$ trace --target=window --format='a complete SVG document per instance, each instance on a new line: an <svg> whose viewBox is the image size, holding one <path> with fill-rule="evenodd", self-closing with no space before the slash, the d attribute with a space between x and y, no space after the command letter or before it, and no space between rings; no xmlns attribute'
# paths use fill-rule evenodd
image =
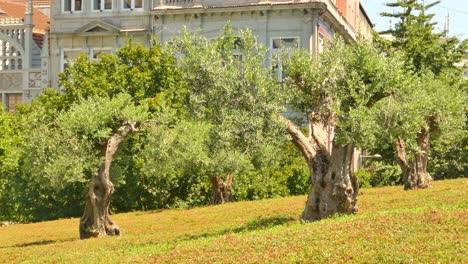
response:
<svg viewBox="0 0 468 264"><path fill-rule="evenodd" d="M325 45L325 38L323 34L321 33L319 33L318 36L318 53L322 53L324 51Z"/></svg>
<svg viewBox="0 0 468 264"><path fill-rule="evenodd" d="M234 43L233 56L234 58L241 62L244 61L245 61L245 56L241 53L240 48L241 50L241 44L242 46L241 39L237 37L236 38Z"/></svg>
<svg viewBox="0 0 468 264"><path fill-rule="evenodd" d="M295 49L299 48L299 37L281 37L277 38L273 38L271 43L273 60L274 60L273 65L273 69L277 76L279 81L281 82L285 76L281 63L281 60L276 56L278 55L280 50L283 49Z"/></svg>
<svg viewBox="0 0 468 264"><path fill-rule="evenodd" d="M16 112L16 105L22 103L22 94L20 93L16 94L6 94L6 101L7 111L10 112Z"/></svg>
<svg viewBox="0 0 468 264"><path fill-rule="evenodd" d="M112 48L91 48L90 50L90 54L89 56L90 60L98 60L101 55L106 54L112 54Z"/></svg>
<svg viewBox="0 0 468 264"><path fill-rule="evenodd" d="M93 3L92 10L95 11L111 10L112 8L112 0L93 0L92 3Z"/></svg>
<svg viewBox="0 0 468 264"><path fill-rule="evenodd" d="M143 8L143 0L123 0L123 9L128 9L132 10L135 9L139 9Z"/></svg>
<svg viewBox="0 0 468 264"><path fill-rule="evenodd" d="M82 0L62 0L63 12L67 12L74 13L72 12L82 11Z"/></svg>
<svg viewBox="0 0 468 264"><path fill-rule="evenodd" d="M77 49L67 50L62 49L61 52L61 67L60 71L64 71L70 66L73 64L72 60L76 59L81 52L81 49Z"/></svg>
<svg viewBox="0 0 468 264"><path fill-rule="evenodd" d="M0 39L0 70L21 70L22 68L22 55L19 50L15 48L15 46L11 44L12 43ZM14 36L15 35L17 36L21 34L19 31L15 30L10 30L10 34ZM14 39L17 40L21 40L19 39Z"/></svg>
<svg viewBox="0 0 468 264"><path fill-rule="evenodd" d="M299 46L299 38L297 37L292 37L290 38L273 38L272 41L272 46L273 50L276 50L284 48L298 48Z"/></svg>

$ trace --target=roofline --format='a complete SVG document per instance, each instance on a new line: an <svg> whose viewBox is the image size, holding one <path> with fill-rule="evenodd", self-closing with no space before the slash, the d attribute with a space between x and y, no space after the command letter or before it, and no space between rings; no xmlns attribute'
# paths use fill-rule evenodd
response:
<svg viewBox="0 0 468 264"><path fill-rule="evenodd" d="M360 9L364 15L366 19L372 27L372 29L375 25L372 22L370 18L364 8L361 2L359 4Z"/></svg>
<svg viewBox="0 0 468 264"><path fill-rule="evenodd" d="M196 10L203 11L199 13L210 13L209 9L214 11L211 12L219 12L219 10L226 12L232 12L232 9L242 8L240 9L249 8L251 9L245 11L260 11L273 10L278 9L285 6L291 6L291 9L302 8L308 8L319 9L323 10L326 9L326 4L322 2L309 2L307 3L270 3L248 4L242 5L220 6L201 6L201 5L186 7L171 7L165 6L165 8L160 8L156 7L151 10L152 14L160 15L171 14L183 14L192 12Z"/></svg>
<svg viewBox="0 0 468 264"><path fill-rule="evenodd" d="M255 4L251 4L231 6L200 6L202 5L181 7L162 6L154 8L150 11L152 15L158 16L171 15L181 15L194 13L203 14L222 12L226 13L233 12L256 12L269 11L284 10L286 8L290 10L299 9L314 9L318 11L319 15L323 15L324 13L328 13L337 21L333 22L339 31L344 34L345 38L355 39L356 35L356 31L342 15L336 7L328 0L320 0L322 1L310 2L299 2L277 3L263 2ZM334 10L329 10L329 7Z"/></svg>

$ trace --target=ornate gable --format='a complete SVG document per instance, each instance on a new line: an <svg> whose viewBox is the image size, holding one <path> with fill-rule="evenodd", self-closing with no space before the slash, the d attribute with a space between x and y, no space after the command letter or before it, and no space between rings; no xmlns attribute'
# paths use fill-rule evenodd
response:
<svg viewBox="0 0 468 264"><path fill-rule="evenodd" d="M119 34L121 30L121 29L114 26L108 23L104 22L100 20L95 20L79 28L75 31L76 34L85 35L110 35Z"/></svg>

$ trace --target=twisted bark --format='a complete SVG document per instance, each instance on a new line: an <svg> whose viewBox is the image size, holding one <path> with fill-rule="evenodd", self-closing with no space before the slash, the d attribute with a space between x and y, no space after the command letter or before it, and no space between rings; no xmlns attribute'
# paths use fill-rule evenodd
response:
<svg viewBox="0 0 468 264"><path fill-rule="evenodd" d="M126 123L119 128L106 142L106 144L102 146L102 151L104 158L104 160L97 173L89 184L84 213L80 220L79 229L80 235L80 239L84 239L94 237L102 237L108 235L120 235L120 230L117 224L110 219L109 212L109 208L112 195L114 191L113 183L110 180L110 167L114 156L118 149L121 142L127 137L129 133L136 131L135 124L133 123Z"/></svg>
<svg viewBox="0 0 468 264"><path fill-rule="evenodd" d="M417 136L417 141L418 151L411 160L407 156L405 142L401 138L397 138L395 144L396 151L397 155L397 162L402 170L403 177L402 178L405 190L422 189L428 188L432 187L432 179L431 175L427 171L427 163L429 158L430 142L430 130L422 129Z"/></svg>
<svg viewBox="0 0 468 264"><path fill-rule="evenodd" d="M213 176L210 178L212 185L213 189L213 193L211 203L213 205L221 204L231 202L233 202L232 189L232 185L233 177L232 173L228 173L225 180L224 181L218 176Z"/></svg>
<svg viewBox="0 0 468 264"><path fill-rule="evenodd" d="M356 204L357 200L358 188L357 179L351 170L352 158L354 146L349 144L343 146L333 143L332 149L327 149L328 134L327 130L328 120L323 118L319 115L312 113L309 117L310 127L309 135L307 138L290 120L285 120L288 126L287 131L292 137L292 141L301 152L306 160L311 176L311 181L312 187L307 198L306 205L301 217L302 221L317 221L331 216L335 214L352 214L357 212L358 208Z"/></svg>
<svg viewBox="0 0 468 264"><path fill-rule="evenodd" d="M351 169L353 150L353 145L347 145L343 146L335 144L334 143L330 159L326 159L323 154L318 154L311 160L308 163L313 165L308 167L311 169L312 188L309 193L304 211L301 217L302 221L315 221L327 218L335 214L353 214L358 211L357 202L358 186L356 177Z"/></svg>

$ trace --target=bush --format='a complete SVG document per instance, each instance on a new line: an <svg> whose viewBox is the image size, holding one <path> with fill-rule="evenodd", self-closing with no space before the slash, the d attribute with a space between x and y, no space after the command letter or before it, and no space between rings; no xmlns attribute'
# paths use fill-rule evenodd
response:
<svg viewBox="0 0 468 264"><path fill-rule="evenodd" d="M306 164L302 156L292 143L288 142L279 152L279 156L275 158L276 162L268 166L266 165L246 173L234 176L233 192L235 201L246 200L255 200L294 195L299 195L306 194L310 187L310 175Z"/></svg>
<svg viewBox="0 0 468 264"><path fill-rule="evenodd" d="M358 182L359 188L371 188L372 186L370 182L373 175L372 173L362 168L359 169L359 170L355 172L356 177L358 178Z"/></svg>
<svg viewBox="0 0 468 264"><path fill-rule="evenodd" d="M459 137L454 137L451 141L446 142L442 140L435 140L431 152L431 158L428 164L428 170L435 180L446 179L452 179L462 177L466 177L468 174L468 142L467 129L464 130L464 135Z"/></svg>
<svg viewBox="0 0 468 264"><path fill-rule="evenodd" d="M402 173L400 167L396 165L390 165L379 163L377 163L376 167L373 172L372 176L370 179L370 183L372 187L391 186L397 185L401 184L401 177Z"/></svg>

